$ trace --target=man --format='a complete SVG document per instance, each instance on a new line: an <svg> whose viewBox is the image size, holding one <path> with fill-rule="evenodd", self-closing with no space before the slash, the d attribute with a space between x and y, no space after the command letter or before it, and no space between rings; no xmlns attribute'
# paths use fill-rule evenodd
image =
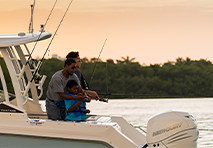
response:
<svg viewBox="0 0 213 148"><path fill-rule="evenodd" d="M82 100L87 97L85 96L87 95L73 97L66 94L67 90L66 89L66 85L69 80L74 80L79 83L78 84L79 87L78 92L84 93L83 89L82 89L77 76L74 73L76 67L76 63L75 60L71 59L67 59L65 60L64 69L57 72L53 75L49 84L47 92L46 107L46 108L48 119L57 120L64 120L66 116L65 109L65 105L63 99L68 100Z"/></svg>
<svg viewBox="0 0 213 148"><path fill-rule="evenodd" d="M87 95L92 98L97 99L95 100L99 99L98 94L94 91L88 90L89 88L89 84L79 69L82 63L79 55L79 52L75 52L71 51L73 52L69 52L66 57L67 59L71 58L75 60L76 62L76 68L74 72L78 77L81 85L84 90L85 90Z"/></svg>

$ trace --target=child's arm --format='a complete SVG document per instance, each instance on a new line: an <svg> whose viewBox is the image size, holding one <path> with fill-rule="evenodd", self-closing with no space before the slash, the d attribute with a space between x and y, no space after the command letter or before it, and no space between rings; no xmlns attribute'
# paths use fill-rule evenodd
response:
<svg viewBox="0 0 213 148"><path fill-rule="evenodd" d="M75 110L79 105L83 103L83 101L78 101L76 104L70 107L69 108L67 111L67 112L71 112Z"/></svg>
<svg viewBox="0 0 213 148"><path fill-rule="evenodd" d="M76 97L68 95L63 92L58 92L58 95L62 98L66 100L83 100L87 97L84 95L74 96Z"/></svg>

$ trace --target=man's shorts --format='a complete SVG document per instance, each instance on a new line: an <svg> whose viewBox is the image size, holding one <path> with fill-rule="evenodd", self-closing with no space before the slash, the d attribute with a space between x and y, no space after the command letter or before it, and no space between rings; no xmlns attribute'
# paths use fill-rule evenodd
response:
<svg viewBox="0 0 213 148"><path fill-rule="evenodd" d="M50 100L46 99L46 110L48 118L48 119L57 120L65 120L66 116L66 109L64 108L59 108Z"/></svg>

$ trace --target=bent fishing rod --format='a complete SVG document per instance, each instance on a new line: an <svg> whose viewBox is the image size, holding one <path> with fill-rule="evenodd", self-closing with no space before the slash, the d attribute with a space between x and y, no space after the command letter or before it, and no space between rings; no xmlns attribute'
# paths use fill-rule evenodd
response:
<svg viewBox="0 0 213 148"><path fill-rule="evenodd" d="M104 43L100 52L97 60L92 72L89 85L91 88L91 83L93 79L94 73L99 60L99 59L104 47L107 40L107 38L104 42Z"/></svg>
<svg viewBox="0 0 213 148"><path fill-rule="evenodd" d="M37 44L40 38L41 34L42 34L47 23L53 11L58 0L56 0L53 6L47 19L44 25L41 25L41 31L40 29L41 33L39 35L37 41L36 39L36 43L35 43L33 48L30 54L29 55L28 59L25 65L27 65L32 57L32 55ZM32 11L31 9L32 12L32 16L33 14L34 7L35 3L35 0L33 5L31 5L32 9L31 7ZM32 27L32 32L31 32L29 28L29 31L30 33L33 33L33 29ZM31 18L30 27L32 22L32 17L31 15Z"/></svg>
<svg viewBox="0 0 213 148"><path fill-rule="evenodd" d="M38 64L38 66L37 66L35 71L33 75L31 80L29 81L26 89L24 94L23 95L23 96L27 96L26 95L29 89L31 84L35 77L42 63L42 61L43 61L46 54L55 36L57 32L60 27L62 22L63 22L63 20L66 15L67 11L68 11L71 4L72 4L73 0L71 0L62 18L53 36L44 54L41 60Z"/></svg>
<svg viewBox="0 0 213 148"><path fill-rule="evenodd" d="M92 73L89 85L91 88L91 83L93 79L94 73L98 63L99 59L104 47L107 40L107 38L104 42L104 43L99 54L98 58L94 67ZM102 97L99 99L99 101L108 103L108 98Z"/></svg>

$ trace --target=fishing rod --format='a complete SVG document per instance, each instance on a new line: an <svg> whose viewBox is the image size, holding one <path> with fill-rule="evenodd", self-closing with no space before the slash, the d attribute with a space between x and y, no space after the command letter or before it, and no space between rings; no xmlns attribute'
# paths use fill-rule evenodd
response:
<svg viewBox="0 0 213 148"><path fill-rule="evenodd" d="M108 78L107 75L108 77L107 72L107 59L106 61L106 92L108 95Z"/></svg>
<svg viewBox="0 0 213 148"><path fill-rule="evenodd" d="M46 54L55 36L58 30L59 29L62 22L70 6L73 1L74 0L71 0L66 10L64 15L61 20L53 36L45 52L40 62L39 61L39 65L37 67L35 72L34 73L33 77L30 82L32 82L41 65L42 61L43 61Z"/></svg>
<svg viewBox="0 0 213 148"><path fill-rule="evenodd" d="M67 11L68 11L71 4L72 4L73 0L71 0L62 18L53 36L44 54L40 62L39 62L37 67L34 73L32 78L29 82L25 91L24 95L22 96L26 96L27 93L29 89L31 84L35 77L41 65L42 61L43 61L46 54L55 36L58 30L61 25L61 23L62 23L64 18L66 15Z"/></svg>
<svg viewBox="0 0 213 148"><path fill-rule="evenodd" d="M98 61L102 52L104 47L107 40L107 38L104 42L104 43L100 52L98 58L94 67L92 73L89 85L90 85L91 88L91 83L93 78L96 67L98 63Z"/></svg>
<svg viewBox="0 0 213 148"><path fill-rule="evenodd" d="M124 97L124 96L128 98L133 98L138 97L142 98L140 97L145 98L152 98L150 97L157 98L164 98L162 97L169 98L179 98L184 96L171 96L167 95L166 97L166 95L154 94L142 94L128 93L130 94L126 93L98 93L98 95L109 96L113 96L117 98Z"/></svg>
<svg viewBox="0 0 213 148"><path fill-rule="evenodd" d="M47 19L44 25L41 25L41 33L39 35L37 41L36 39L36 43L35 43L33 48L30 54L29 55L28 59L25 65L27 65L32 57L32 53L33 53L36 46L40 38L41 34L42 34L47 23L53 11L58 0L56 0L53 6ZM35 0L33 5L30 6L33 7L33 11L34 10ZM32 22L32 17L31 20ZM31 21L30 24L31 26Z"/></svg>
<svg viewBox="0 0 213 148"><path fill-rule="evenodd" d="M100 101L109 103L108 102L108 97L107 96L112 94L110 93L108 93L108 87L107 74L107 60L106 62L106 93L98 93L98 95L102 95L102 97L98 100Z"/></svg>

